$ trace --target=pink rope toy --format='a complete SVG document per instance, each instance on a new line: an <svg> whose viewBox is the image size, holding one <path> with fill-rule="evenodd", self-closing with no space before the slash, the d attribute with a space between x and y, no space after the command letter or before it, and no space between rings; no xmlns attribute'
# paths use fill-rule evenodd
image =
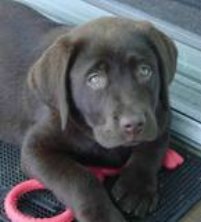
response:
<svg viewBox="0 0 201 222"><path fill-rule="evenodd" d="M74 220L74 216L73 211L69 208L60 214L57 215L49 218L35 218L28 215L24 214L18 210L17 205L18 199L24 194L31 191L45 189L44 185L42 184L38 181L34 179L32 179L21 183L15 186L7 195L5 199L4 204L5 211L9 219L13 222L71 222ZM181 156L175 151L171 149L168 149L163 161L163 166L168 169L171 170L175 169L184 163L184 158ZM90 167L89 169L102 183L107 176L113 176L119 174L121 170L121 168L108 168L94 167Z"/></svg>

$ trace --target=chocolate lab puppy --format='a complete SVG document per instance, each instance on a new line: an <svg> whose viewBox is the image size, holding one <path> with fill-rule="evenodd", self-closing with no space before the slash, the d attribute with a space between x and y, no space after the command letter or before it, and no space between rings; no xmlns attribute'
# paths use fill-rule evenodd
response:
<svg viewBox="0 0 201 222"><path fill-rule="evenodd" d="M124 222L125 220L120 211L138 216L142 216L154 210L157 202L157 173L161 165L161 161L168 145L169 115L168 86L171 82L175 73L177 53L174 43L163 33L147 22L115 17L100 18L78 27L62 26L50 21L27 7L10 1L1 1L0 6L0 107L0 133L2 139L11 141L22 145L21 156L22 167L29 176L36 178L52 191L58 199L72 208L79 222ZM124 166L122 172L112 188L109 195L103 185L90 172L86 167L91 165L113 167L119 167Z"/></svg>

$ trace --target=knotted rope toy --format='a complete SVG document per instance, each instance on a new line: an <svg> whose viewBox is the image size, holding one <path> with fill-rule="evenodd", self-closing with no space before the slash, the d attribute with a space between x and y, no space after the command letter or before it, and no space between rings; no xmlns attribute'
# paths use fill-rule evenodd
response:
<svg viewBox="0 0 201 222"><path fill-rule="evenodd" d="M11 189L11 190L7 195L5 199L4 204L5 211L9 219L13 222L71 222L75 219L74 216L73 211L69 208L68 208L63 212L62 213L52 217L48 218L35 218L21 212L19 210L17 207L17 203L20 197L25 193L37 190L45 189L44 185L42 184L38 181L34 179L32 179L24 182L20 183ZM179 154L175 151L171 149L168 149L165 156L163 160L163 167L164 167L169 170L173 170L183 164L184 160L184 158ZM121 168L109 168L93 167L89 167L89 169L102 183L106 177L110 176L114 176L119 174L121 170Z"/></svg>

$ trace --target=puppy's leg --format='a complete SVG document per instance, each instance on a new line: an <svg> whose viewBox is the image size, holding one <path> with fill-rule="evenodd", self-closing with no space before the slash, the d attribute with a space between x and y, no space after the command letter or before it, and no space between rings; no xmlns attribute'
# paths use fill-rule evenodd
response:
<svg viewBox="0 0 201 222"><path fill-rule="evenodd" d="M58 135L51 127L50 122L46 125L40 123L32 128L28 133L28 134L23 145L21 157L22 163L22 167L29 176L36 178L42 182L48 189L52 190L56 197L66 205L70 206L73 210L77 219L81 222L125 222L123 217L113 205L102 185L87 169L75 161L71 159L67 153L61 140L59 140Z"/></svg>
<svg viewBox="0 0 201 222"><path fill-rule="evenodd" d="M144 144L135 149L129 161L127 167L123 171L116 183L112 189L112 194L117 203L123 211L129 214L141 217L145 216L145 214L152 212L156 207L158 199L157 188L157 174L159 169L161 165L162 159L168 146L168 133L165 133L162 137L151 143Z"/></svg>

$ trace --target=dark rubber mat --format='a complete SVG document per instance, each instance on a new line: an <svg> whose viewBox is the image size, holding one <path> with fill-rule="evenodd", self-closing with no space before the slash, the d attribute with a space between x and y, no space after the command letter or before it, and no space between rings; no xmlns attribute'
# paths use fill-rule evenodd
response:
<svg viewBox="0 0 201 222"><path fill-rule="evenodd" d="M195 203L201 199L201 159L188 151L180 150L179 151L185 158L185 162L183 166L174 171L161 170L159 174L160 183L159 187L160 193L160 202L156 211L150 216L142 220L142 222L178 222L182 215L184 215ZM4 222L8 221L5 215L3 207L3 199L9 189L14 185L21 181L25 180L26 178L20 170L19 157L19 149L12 145L0 142L0 222ZM56 200L54 196L49 191L43 190L45 191L39 191L26 194L20 199L18 207L24 212L37 217L50 217L64 211L64 206ZM137 219L129 218L129 221L133 222Z"/></svg>

